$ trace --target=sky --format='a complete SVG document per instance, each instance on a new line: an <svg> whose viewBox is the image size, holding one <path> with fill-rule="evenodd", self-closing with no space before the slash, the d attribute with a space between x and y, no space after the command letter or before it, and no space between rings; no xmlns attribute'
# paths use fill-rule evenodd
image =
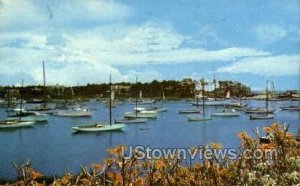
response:
<svg viewBox="0 0 300 186"><path fill-rule="evenodd" d="M102 0L0 0L0 85L14 85L20 83L23 78L26 85L33 85L42 84L42 61L46 64L46 80L48 85L84 85L88 83L107 83L111 73L113 82L134 82L137 75L140 82L146 82L154 80L179 80L189 77L198 80L203 77L208 80L212 80L214 73L218 80L228 80L239 81L249 86L254 90L261 90L265 88L267 80L274 81L276 90L299 89L300 85L300 0L272 0L268 1L254 0L175 0L124 0L120 1Z"/></svg>

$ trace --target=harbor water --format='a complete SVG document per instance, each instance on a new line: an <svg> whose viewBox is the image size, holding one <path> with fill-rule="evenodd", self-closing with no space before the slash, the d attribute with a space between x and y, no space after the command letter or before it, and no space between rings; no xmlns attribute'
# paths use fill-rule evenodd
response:
<svg viewBox="0 0 300 186"><path fill-rule="evenodd" d="M168 109L167 112L158 113L157 119L141 124L127 124L124 132L82 133L72 133L71 127L81 125L95 123L95 121L109 121L109 110L102 102L86 102L87 106L92 110L92 117L74 118L49 115L47 122L38 123L31 128L27 128L10 130L0 130L0 179L16 179L16 172L12 164L13 161L17 163L25 163L29 158L33 168L41 172L46 176L61 175L65 172L77 173L82 165L88 165L101 162L108 156L107 149L121 144L137 146L135 145L149 146L155 148L187 148L213 142L219 143L226 148L237 148L240 142L237 136L239 132L246 132L254 137L257 126L260 132L260 135L264 135L263 127L275 122L290 124L289 131L296 134L299 123L299 112L295 111L284 111L280 110L280 106L292 105L296 105L300 102L278 101L270 103L270 107L276 108L275 118L268 120L249 120L249 116L241 111L240 117L215 117L210 121L191 122L187 121L187 115L177 113L178 110L183 109L192 108L191 102L181 101L168 101L162 105ZM117 119L122 118L124 113L133 110L134 106L128 102L125 102L113 109L113 118ZM265 101L247 101L249 106L264 107ZM223 108L210 106L205 108L207 115ZM7 114L5 108L0 108L0 118L4 120ZM156 106L161 106L161 103L157 103Z"/></svg>

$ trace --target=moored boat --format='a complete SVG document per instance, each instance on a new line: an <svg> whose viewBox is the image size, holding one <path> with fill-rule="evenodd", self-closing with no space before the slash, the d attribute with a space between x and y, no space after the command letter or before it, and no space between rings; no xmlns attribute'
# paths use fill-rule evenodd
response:
<svg viewBox="0 0 300 186"><path fill-rule="evenodd" d="M0 129L18 128L29 127L33 126L36 123L33 121L19 121L13 120L15 121L0 121Z"/></svg>
<svg viewBox="0 0 300 186"><path fill-rule="evenodd" d="M45 114L41 114L37 112L32 112L29 111L25 112L21 112L14 115L12 115L8 116L6 120L11 121L15 120L26 121L33 121L38 122L47 121L48 119L47 115Z"/></svg>
<svg viewBox="0 0 300 186"><path fill-rule="evenodd" d="M54 114L58 116L69 117L88 117L92 116L92 114L89 110L88 108L83 107L76 105L77 106L73 106L67 109L60 110Z"/></svg>
<svg viewBox="0 0 300 186"><path fill-rule="evenodd" d="M178 113L181 114L187 114L196 113L200 113L200 110L198 109L184 109L182 110L178 110Z"/></svg>
<svg viewBox="0 0 300 186"><path fill-rule="evenodd" d="M189 116L187 117L188 121L208 121L213 119L210 117L197 116L199 115L195 116Z"/></svg>
<svg viewBox="0 0 300 186"><path fill-rule="evenodd" d="M128 119L125 118L123 119L113 121L116 123L124 123L128 124L139 123L145 123L149 120L141 118L126 118Z"/></svg>
<svg viewBox="0 0 300 186"><path fill-rule="evenodd" d="M290 111L300 111L300 106L284 106L286 107L281 107L280 106L281 110Z"/></svg>
<svg viewBox="0 0 300 186"><path fill-rule="evenodd" d="M249 116L250 120L255 120L270 119L274 119L274 115L272 114L253 114L255 115L251 115Z"/></svg>
<svg viewBox="0 0 300 186"><path fill-rule="evenodd" d="M230 110L224 110L226 109L222 110L221 112L217 112L210 114L213 116L228 117L236 117L240 115L240 113L235 111L234 109Z"/></svg>
<svg viewBox="0 0 300 186"><path fill-rule="evenodd" d="M97 123L93 125L89 125L81 126L72 127L73 131L78 132L100 132L111 131L122 130L125 126L125 124L112 124L112 125L101 123Z"/></svg>
<svg viewBox="0 0 300 186"><path fill-rule="evenodd" d="M157 114L155 113L144 113L136 112L138 113L134 112L128 112L124 113L124 118L144 118L153 119L157 118Z"/></svg>
<svg viewBox="0 0 300 186"><path fill-rule="evenodd" d="M259 108L249 108L244 110L246 114L261 114L270 113L274 113L275 111L275 109L271 109Z"/></svg>

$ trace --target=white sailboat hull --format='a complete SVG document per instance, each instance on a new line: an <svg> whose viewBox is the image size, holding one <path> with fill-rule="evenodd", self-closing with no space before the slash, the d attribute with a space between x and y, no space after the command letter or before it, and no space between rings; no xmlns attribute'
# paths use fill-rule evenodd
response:
<svg viewBox="0 0 300 186"><path fill-rule="evenodd" d="M115 120L115 123L129 123L127 124L136 123L145 123L149 120L146 119L139 118L135 119L129 119Z"/></svg>
<svg viewBox="0 0 300 186"><path fill-rule="evenodd" d="M240 115L240 113L238 112L216 112L218 113L214 113L210 114L213 116L226 117L236 117Z"/></svg>
<svg viewBox="0 0 300 186"><path fill-rule="evenodd" d="M58 116L69 117L88 117L92 116L92 113L88 111L59 111L55 114Z"/></svg>
<svg viewBox="0 0 300 186"><path fill-rule="evenodd" d="M137 114L134 112L128 112L124 114L124 117L127 118L146 118L153 119L157 118L157 114L155 113L137 113Z"/></svg>
<svg viewBox="0 0 300 186"><path fill-rule="evenodd" d="M99 132L112 131L121 130L127 125L123 124L119 124L107 125L101 125L95 124L97 125L84 126L72 127L73 131L80 132Z"/></svg>
<svg viewBox="0 0 300 186"><path fill-rule="evenodd" d="M213 119L210 117L195 116L194 116L190 116L186 118L188 118L188 121L208 121Z"/></svg>
<svg viewBox="0 0 300 186"><path fill-rule="evenodd" d="M22 122L18 121L5 121L3 122L4 121L0 122L0 129L18 128L29 127L33 126L36 123L33 121L20 121Z"/></svg>

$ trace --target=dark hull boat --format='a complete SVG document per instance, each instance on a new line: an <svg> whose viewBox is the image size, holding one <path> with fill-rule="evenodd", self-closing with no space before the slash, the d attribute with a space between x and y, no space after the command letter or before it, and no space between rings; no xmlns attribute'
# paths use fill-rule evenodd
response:
<svg viewBox="0 0 300 186"><path fill-rule="evenodd" d="M270 119L274 119L274 115L272 114L257 114L253 115L250 115L250 120L257 120Z"/></svg>
<svg viewBox="0 0 300 186"><path fill-rule="evenodd" d="M282 110L291 111L300 111L300 106L289 106L285 107L281 107Z"/></svg>

